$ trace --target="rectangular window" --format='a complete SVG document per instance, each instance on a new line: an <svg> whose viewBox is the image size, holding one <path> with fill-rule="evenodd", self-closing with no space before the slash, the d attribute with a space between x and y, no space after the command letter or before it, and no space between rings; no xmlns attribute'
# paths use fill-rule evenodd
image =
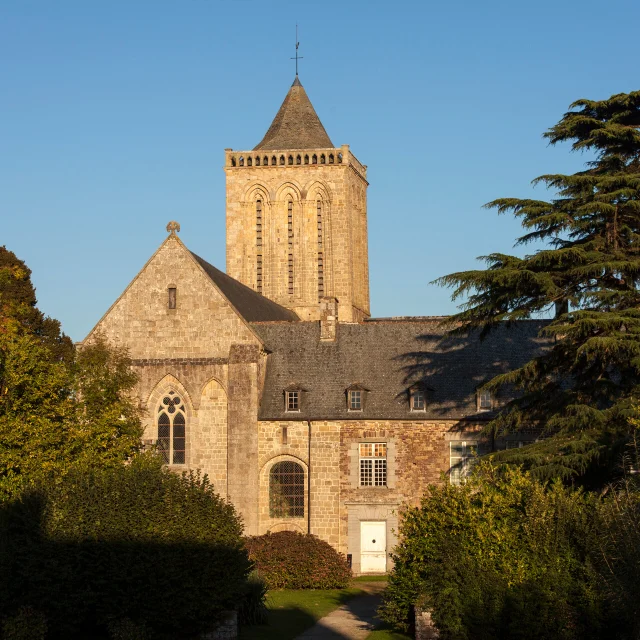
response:
<svg viewBox="0 0 640 640"><path fill-rule="evenodd" d="M454 485L459 485L469 476L480 455L484 453L484 447L476 441L452 441L450 444L450 483Z"/></svg>
<svg viewBox="0 0 640 640"><path fill-rule="evenodd" d="M362 390L350 390L348 394L349 405L348 407L350 411L362 411Z"/></svg>
<svg viewBox="0 0 640 640"><path fill-rule="evenodd" d="M425 411L425 395L423 389L414 389L411 393L411 411Z"/></svg>
<svg viewBox="0 0 640 640"><path fill-rule="evenodd" d="M382 487L387 486L387 443L360 443L359 450L360 487Z"/></svg>
<svg viewBox="0 0 640 640"><path fill-rule="evenodd" d="M172 287L168 288L168 308L171 309L176 309L176 307L177 291L175 287Z"/></svg>
<svg viewBox="0 0 640 640"><path fill-rule="evenodd" d="M281 444L285 445L288 444L288 428L284 425L281 430Z"/></svg>
<svg viewBox="0 0 640 640"><path fill-rule="evenodd" d="M490 391L486 390L481 390L477 392L477 411L490 411L492 408L492 396Z"/></svg>
<svg viewBox="0 0 640 640"><path fill-rule="evenodd" d="M285 406L287 412L296 412L300 410L299 405L299 391L287 391L285 400L286 402Z"/></svg>

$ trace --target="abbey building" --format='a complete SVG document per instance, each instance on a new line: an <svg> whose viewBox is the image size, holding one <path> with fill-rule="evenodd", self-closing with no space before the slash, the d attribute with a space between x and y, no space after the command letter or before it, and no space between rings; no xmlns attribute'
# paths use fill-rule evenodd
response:
<svg viewBox="0 0 640 640"><path fill-rule="evenodd" d="M523 364L541 348L536 321L497 331L487 339L447 337L438 318L370 318L368 271L366 169L347 145L334 147L297 76L264 138L252 151L225 150L227 255L226 274L188 250L178 236L179 224L168 224L169 235L84 341L99 335L128 348L139 379L137 393L145 414L145 442L154 444L174 470L201 469L242 514L247 535L287 529L316 534L350 557L355 573L387 572L401 505L417 503L429 483L439 482L443 473L454 483L462 478L485 445L478 432L501 400L478 389L495 374ZM518 446L509 441L490 445Z"/></svg>

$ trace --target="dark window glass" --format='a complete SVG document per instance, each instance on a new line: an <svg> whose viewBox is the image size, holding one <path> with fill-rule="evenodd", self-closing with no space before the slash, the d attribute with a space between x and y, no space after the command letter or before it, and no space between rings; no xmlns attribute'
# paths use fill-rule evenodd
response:
<svg viewBox="0 0 640 640"><path fill-rule="evenodd" d="M171 309L176 309L177 292L176 288L171 287L169 288L168 289L168 308Z"/></svg>
<svg viewBox="0 0 640 640"><path fill-rule="evenodd" d="M167 465L169 462L170 436L170 417L165 413L161 413L158 419L158 438L157 445L158 451Z"/></svg>
<svg viewBox="0 0 640 640"><path fill-rule="evenodd" d="M274 518L289 517L304 517L304 469L298 464L291 461L283 461L273 465L270 472L269 483L269 499L270 517Z"/></svg>
<svg viewBox="0 0 640 640"><path fill-rule="evenodd" d="M286 411L299 411L299 391L286 391Z"/></svg>

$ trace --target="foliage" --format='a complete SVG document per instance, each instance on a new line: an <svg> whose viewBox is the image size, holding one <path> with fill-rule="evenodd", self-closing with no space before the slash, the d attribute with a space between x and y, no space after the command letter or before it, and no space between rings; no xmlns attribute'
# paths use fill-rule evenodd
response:
<svg viewBox="0 0 640 640"><path fill-rule="evenodd" d="M59 321L46 317L36 306L36 299L35 290L30 279L31 272L23 261L19 260L15 254L2 246L0 250L0 333L26 334L37 337L40 343L48 348L48 357L54 361L72 362L74 347L69 337L61 332Z"/></svg>
<svg viewBox="0 0 640 640"><path fill-rule="evenodd" d="M240 624L251 625L257 625L266 624L268 612L266 604L267 590L266 582L258 575L257 571L253 570L249 575L245 587L245 592L239 604L238 611L238 620Z"/></svg>
<svg viewBox="0 0 640 640"><path fill-rule="evenodd" d="M516 241L520 246L536 240L547 246L523 258L497 253L484 257L488 269L455 273L438 279L437 283L454 288L453 299L468 296L459 313L449 318L459 333L478 328L484 335L500 323L526 319L556 309L556 317L541 330L548 343L546 352L513 372L496 377L485 386L491 390L514 386L522 396L508 404L488 427L494 434L542 425L552 442L501 454L501 459L528 466L541 477L580 478L600 467L595 483L605 484L617 463L616 455L629 437L628 420L632 414L640 382L640 157L640 90L599 101L581 99L572 104L568 113L544 135L553 144L570 141L574 149L595 154L585 170L572 175L548 174L534 180L558 192L552 201L511 198L497 199L485 206L520 217L526 233Z"/></svg>
<svg viewBox="0 0 640 640"><path fill-rule="evenodd" d="M101 339L76 354L75 362L70 363L50 358L49 348L36 337L25 333L0 333L0 501L16 496L25 484L43 478L58 478L76 468L104 467L120 464L136 453L140 445L141 429L139 410L130 393L136 382L135 376L129 369L129 359L124 351L110 347Z"/></svg>
<svg viewBox="0 0 640 640"><path fill-rule="evenodd" d="M633 440L625 456L626 476L616 485L612 487L599 507L599 532L594 544L593 555L601 577L602 585L612 606L627 627L634 630L630 637L636 638L640 636L640 603L637 598L640 591L640 479L637 474L640 467L640 445L638 437L640 421L634 420L635 431Z"/></svg>
<svg viewBox="0 0 640 640"><path fill-rule="evenodd" d="M2 633L0 636L5 640L45 640L48 629L46 618L41 612L29 606L21 606L15 614L7 617L2 622Z"/></svg>
<svg viewBox="0 0 640 640"><path fill-rule="evenodd" d="M597 500L595 496L571 490L558 483L546 487L516 467L499 474L495 468L485 463L469 482L461 486L432 486L418 507L406 509L400 529L401 541L394 556L395 566L391 574L381 611L385 620L407 631L414 604L418 603L432 610L432 617L444 640L525 639L581 639L607 637L625 637L607 606L606 594L599 588L599 578L590 553L597 526Z"/></svg>
<svg viewBox="0 0 640 640"><path fill-rule="evenodd" d="M52 638L98 637L109 628L113 634L137 628L139 636L146 628L155 639L209 630L222 611L233 607L242 596L250 566L241 536L242 525L232 505L217 496L206 479L194 474L179 476L162 468L156 457L141 455L129 465L119 465L113 468L69 473L62 483L37 486L12 501L4 503L0 512L0 611L10 616L22 606L36 606L46 614Z"/></svg>
<svg viewBox="0 0 640 640"><path fill-rule="evenodd" d="M343 555L334 550L330 545L313 535L287 531L246 538L246 545L250 559L254 562L259 574L265 581L270 589L328 589L346 587L351 577L351 571Z"/></svg>

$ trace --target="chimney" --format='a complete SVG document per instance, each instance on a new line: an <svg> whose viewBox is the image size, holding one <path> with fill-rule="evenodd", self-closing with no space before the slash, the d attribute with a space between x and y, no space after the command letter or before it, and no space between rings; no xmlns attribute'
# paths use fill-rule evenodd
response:
<svg viewBox="0 0 640 640"><path fill-rule="evenodd" d="M334 297L322 297L320 300L320 341L335 342L337 333L338 313L338 300Z"/></svg>

